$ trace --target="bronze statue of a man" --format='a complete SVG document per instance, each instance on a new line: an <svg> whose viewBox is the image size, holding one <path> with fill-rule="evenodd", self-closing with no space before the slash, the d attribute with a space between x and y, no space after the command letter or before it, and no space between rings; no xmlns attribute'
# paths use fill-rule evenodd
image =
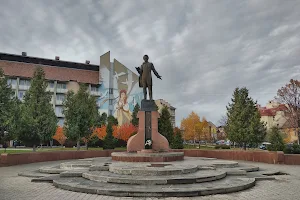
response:
<svg viewBox="0 0 300 200"><path fill-rule="evenodd" d="M157 78L161 79L161 77L158 73L154 67L153 63L149 62L148 61L149 58L148 55L144 55L143 58L144 62L141 66L141 67L136 68L138 72L140 75L139 81L140 87L143 87L144 98L146 101L147 97L147 88L148 88L150 100L153 100L152 85L152 76L151 71L153 71Z"/></svg>

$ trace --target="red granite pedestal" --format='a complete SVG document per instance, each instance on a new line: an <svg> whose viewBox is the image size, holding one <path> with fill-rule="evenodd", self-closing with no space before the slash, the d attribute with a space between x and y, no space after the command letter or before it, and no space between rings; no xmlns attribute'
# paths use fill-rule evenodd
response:
<svg viewBox="0 0 300 200"><path fill-rule="evenodd" d="M139 127L138 132L135 136L130 137L127 143L127 152L136 152L140 151L145 150L144 152L149 151L148 148L146 151L145 146L145 111L139 111L138 113L139 123ZM152 149L150 149L154 152L165 152L169 151L169 144L167 139L162 135L158 132L158 122L159 114L156 110L151 112L151 116L152 134L151 132L152 138Z"/></svg>
<svg viewBox="0 0 300 200"><path fill-rule="evenodd" d="M159 113L156 111L151 111L151 133L152 149L145 149L145 123L146 111L139 111L137 116L139 119L139 127L138 132L135 136L130 137L127 143L127 152L116 152L111 154L112 160L128 162L165 162L172 161L183 160L184 156L184 152L168 152L170 151L168 140L162 135L158 131L158 123Z"/></svg>

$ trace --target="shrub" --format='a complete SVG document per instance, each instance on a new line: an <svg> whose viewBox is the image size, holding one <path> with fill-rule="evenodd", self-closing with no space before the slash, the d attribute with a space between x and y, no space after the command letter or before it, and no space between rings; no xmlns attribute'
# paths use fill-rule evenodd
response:
<svg viewBox="0 0 300 200"><path fill-rule="evenodd" d="M109 122L107 126L106 133L107 131L107 133L104 139L103 144L104 142L103 146L103 149L114 149L116 145L117 141L117 139L113 137L113 129L111 123Z"/></svg>
<svg viewBox="0 0 300 200"><path fill-rule="evenodd" d="M284 149L284 145L283 136L282 138L281 133L279 129L277 128L279 127L272 127L269 138L269 141L271 144L267 146L267 149L270 151L281 151Z"/></svg>
<svg viewBox="0 0 300 200"><path fill-rule="evenodd" d="M230 149L230 146L222 144L223 145L217 145L216 144L215 149Z"/></svg>
<svg viewBox="0 0 300 200"><path fill-rule="evenodd" d="M173 149L183 149L183 143L182 136L180 130L181 129L176 129L174 130L175 134L174 132L175 135L174 138L173 138L171 143L170 146Z"/></svg>
<svg viewBox="0 0 300 200"><path fill-rule="evenodd" d="M299 145L295 143L292 145L286 146L283 151L284 151L285 154L300 154L300 145Z"/></svg>

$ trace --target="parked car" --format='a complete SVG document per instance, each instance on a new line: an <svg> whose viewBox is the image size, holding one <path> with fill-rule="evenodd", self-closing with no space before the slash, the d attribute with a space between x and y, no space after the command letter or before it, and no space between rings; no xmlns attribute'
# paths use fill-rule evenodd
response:
<svg viewBox="0 0 300 200"><path fill-rule="evenodd" d="M268 142L263 142L259 147L259 149L266 150L267 150L267 145L268 145L272 144Z"/></svg>
<svg viewBox="0 0 300 200"><path fill-rule="evenodd" d="M225 144L225 140L218 140L220 141L216 141L216 145L218 145Z"/></svg>
<svg viewBox="0 0 300 200"><path fill-rule="evenodd" d="M228 140L227 141L225 140L220 140L216 142L216 145L224 145L231 146L232 144L232 142Z"/></svg>

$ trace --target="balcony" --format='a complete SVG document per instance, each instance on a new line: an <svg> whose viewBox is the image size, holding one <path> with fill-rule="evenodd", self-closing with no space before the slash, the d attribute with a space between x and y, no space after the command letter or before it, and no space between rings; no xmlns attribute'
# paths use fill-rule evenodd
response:
<svg viewBox="0 0 300 200"><path fill-rule="evenodd" d="M94 96L101 96L100 92L98 91L90 91L90 94Z"/></svg>
<svg viewBox="0 0 300 200"><path fill-rule="evenodd" d="M55 103L57 104L55 105L63 105L63 100L59 100L57 99Z"/></svg>
<svg viewBox="0 0 300 200"><path fill-rule="evenodd" d="M16 89L18 87L16 86L18 85L14 84L9 85L11 86L11 89Z"/></svg>
<svg viewBox="0 0 300 200"><path fill-rule="evenodd" d="M50 92L54 92L54 88L48 87L47 86L46 91Z"/></svg>
<svg viewBox="0 0 300 200"><path fill-rule="evenodd" d="M64 117L64 115L60 112L55 112L56 116L59 117Z"/></svg>
<svg viewBox="0 0 300 200"><path fill-rule="evenodd" d="M67 93L68 90L63 88L57 88L56 91L56 93Z"/></svg>
<svg viewBox="0 0 300 200"><path fill-rule="evenodd" d="M30 87L30 85L19 85L19 90L28 90Z"/></svg>

